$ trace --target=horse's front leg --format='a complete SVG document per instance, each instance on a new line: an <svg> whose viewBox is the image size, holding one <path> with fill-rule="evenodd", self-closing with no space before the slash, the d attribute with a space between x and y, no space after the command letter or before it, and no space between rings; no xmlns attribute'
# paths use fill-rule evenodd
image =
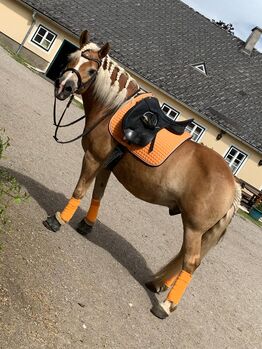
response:
<svg viewBox="0 0 262 349"><path fill-rule="evenodd" d="M79 224L77 228L77 230L80 234L85 235L91 232L92 228L95 223L97 218L101 200L104 194L111 172L112 171L106 168L102 168L99 172L96 177L95 183L92 195L92 198L89 209L86 215Z"/></svg>
<svg viewBox="0 0 262 349"><path fill-rule="evenodd" d="M96 161L90 153L86 152L83 160L81 172L79 179L72 196L65 207L62 212L58 212L54 215L47 218L43 223L47 229L55 232L59 230L62 225L70 221L70 220L76 211L82 199L86 193L94 178L99 170L101 166L100 162Z"/></svg>

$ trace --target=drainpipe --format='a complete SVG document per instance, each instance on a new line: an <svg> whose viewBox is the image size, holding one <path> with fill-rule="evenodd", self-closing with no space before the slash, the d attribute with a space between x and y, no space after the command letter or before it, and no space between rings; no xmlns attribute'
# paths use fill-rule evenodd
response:
<svg viewBox="0 0 262 349"><path fill-rule="evenodd" d="M24 44L26 41L31 32L36 21L36 17L37 13L36 11L33 11L32 16L32 22L29 29L28 30L22 42L19 46L16 52L16 54L20 54L19 53L24 45Z"/></svg>

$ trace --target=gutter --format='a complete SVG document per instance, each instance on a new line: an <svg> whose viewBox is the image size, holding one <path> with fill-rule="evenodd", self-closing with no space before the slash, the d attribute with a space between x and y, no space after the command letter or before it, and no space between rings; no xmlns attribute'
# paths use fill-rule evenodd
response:
<svg viewBox="0 0 262 349"><path fill-rule="evenodd" d="M32 14L32 21L30 27L27 32L23 40L19 46L16 52L16 54L19 54L25 43L32 30L34 26L35 25L37 12L34 10Z"/></svg>

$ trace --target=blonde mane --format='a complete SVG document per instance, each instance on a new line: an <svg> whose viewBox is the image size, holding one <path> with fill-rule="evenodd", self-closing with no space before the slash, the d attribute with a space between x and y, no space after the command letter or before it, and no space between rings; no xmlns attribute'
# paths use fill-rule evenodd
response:
<svg viewBox="0 0 262 349"><path fill-rule="evenodd" d="M108 107L118 107L123 103L126 98L127 94L127 89L131 81L136 85L138 85L135 79L134 79L118 64L107 55L106 57L102 59L101 66L99 70L95 81L94 88L95 97L104 104ZM81 53L87 50L91 50L97 52L101 48L94 43L89 43L83 47L79 50L69 55L69 59L79 61L81 60ZM120 89L119 81L122 75L126 75L126 82L124 86ZM117 68L117 74L114 82L112 85L112 75L115 68Z"/></svg>
<svg viewBox="0 0 262 349"><path fill-rule="evenodd" d="M121 67L108 56L106 56L102 61L102 66L99 70L95 83L94 89L96 97L103 103L108 106L112 107L116 107L121 105L124 101L127 95L127 89L130 82L138 83ZM125 75L127 78L126 82L123 88L120 90L119 80L122 75ZM112 83L111 77L115 68L117 68L117 73L116 78L113 84ZM106 65L104 68L104 63Z"/></svg>

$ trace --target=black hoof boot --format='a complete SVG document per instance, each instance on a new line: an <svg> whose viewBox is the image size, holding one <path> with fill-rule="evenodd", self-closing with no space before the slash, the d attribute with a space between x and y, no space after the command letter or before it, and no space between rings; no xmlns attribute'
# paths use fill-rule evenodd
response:
<svg viewBox="0 0 262 349"><path fill-rule="evenodd" d="M44 222L43 220L43 225L48 229L54 232L60 231L59 230L61 226L61 225L58 221L55 215L52 216L48 217L47 218Z"/></svg>
<svg viewBox="0 0 262 349"><path fill-rule="evenodd" d="M160 319L164 319L168 317L169 315L161 306L160 304L157 304L153 306L150 310L152 314L156 316L156 317Z"/></svg>
<svg viewBox="0 0 262 349"><path fill-rule="evenodd" d="M154 293L158 293L159 291L156 287L153 281L149 281L145 283L145 285L147 288L148 289L152 292Z"/></svg>
<svg viewBox="0 0 262 349"><path fill-rule="evenodd" d="M92 232L92 230L93 226L88 224L85 220L86 219L82 219L82 220L78 225L76 229L78 233L80 233L82 235L86 235Z"/></svg>

